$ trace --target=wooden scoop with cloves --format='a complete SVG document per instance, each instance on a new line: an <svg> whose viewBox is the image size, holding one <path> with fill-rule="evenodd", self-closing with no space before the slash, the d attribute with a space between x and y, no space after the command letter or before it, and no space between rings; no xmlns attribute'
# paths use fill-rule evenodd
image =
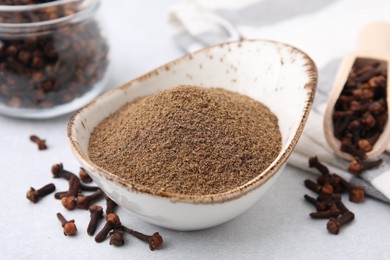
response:
<svg viewBox="0 0 390 260"><path fill-rule="evenodd" d="M330 96L324 118L324 129L326 140L335 153L342 158L349 160L359 160L361 161L373 159L383 153L390 141L389 115L388 110L390 98L389 97L387 76L389 72L390 52L390 23L377 22L366 26L360 35L358 42L358 50L346 56L342 62ZM379 165L382 161L377 161Z"/></svg>

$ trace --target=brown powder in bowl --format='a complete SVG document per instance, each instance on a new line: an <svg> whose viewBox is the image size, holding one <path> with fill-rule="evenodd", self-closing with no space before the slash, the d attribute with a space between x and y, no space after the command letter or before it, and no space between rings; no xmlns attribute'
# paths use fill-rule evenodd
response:
<svg viewBox="0 0 390 260"><path fill-rule="evenodd" d="M266 169L277 156L281 149L281 137L276 116L264 105L246 96L220 89L209 89L192 86L181 86L149 96L144 97L126 105L100 123L94 130L90 138L89 149L90 159L100 167L124 179L137 186L141 185L153 191L192 195L201 195L222 193L240 186L253 179Z"/></svg>

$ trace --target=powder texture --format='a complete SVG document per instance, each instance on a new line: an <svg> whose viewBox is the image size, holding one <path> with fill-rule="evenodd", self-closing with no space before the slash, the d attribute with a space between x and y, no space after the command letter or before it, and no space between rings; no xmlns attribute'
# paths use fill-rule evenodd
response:
<svg viewBox="0 0 390 260"><path fill-rule="evenodd" d="M281 150L281 137L276 116L264 105L246 96L220 89L209 89L192 86L181 86L144 97L126 105L100 123L94 130L91 136L89 146L89 158L100 167L121 177L136 186L142 186L152 192L165 192L190 195L201 195L222 193L242 185L256 177L269 166Z"/></svg>

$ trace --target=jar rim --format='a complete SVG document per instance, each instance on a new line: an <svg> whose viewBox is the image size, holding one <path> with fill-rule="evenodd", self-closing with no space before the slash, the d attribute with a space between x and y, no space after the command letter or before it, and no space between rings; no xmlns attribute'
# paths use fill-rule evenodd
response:
<svg viewBox="0 0 390 260"><path fill-rule="evenodd" d="M91 16L99 8L100 4L100 0L60 0L56 1L38 4L28 5L0 5L0 12L23 12L34 11L50 7L54 7L63 5L67 4L81 2L80 8L77 12L71 15L61 17L54 19L35 22L21 23L0 23L0 34L5 28L8 33L12 33L13 29L18 30L22 28L42 27L55 25L63 23L67 23L71 21L81 21Z"/></svg>
<svg viewBox="0 0 390 260"><path fill-rule="evenodd" d="M84 1L82 0L57 0L59 1L54 1L43 3L35 4L15 5L1 5L0 3L0 11L7 11L11 12L15 11L16 12L21 11L25 11L38 10L36 9L51 7L64 4L75 2Z"/></svg>

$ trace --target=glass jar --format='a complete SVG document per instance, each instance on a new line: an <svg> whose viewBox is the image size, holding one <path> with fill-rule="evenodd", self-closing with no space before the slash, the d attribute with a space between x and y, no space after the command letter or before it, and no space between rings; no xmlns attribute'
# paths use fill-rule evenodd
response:
<svg viewBox="0 0 390 260"><path fill-rule="evenodd" d="M108 46L95 15L100 5L100 0L59 0L55 1L41 0L0 0L0 24L0 113L11 116L29 118L49 118L70 112L81 107L98 95L103 89L106 83L108 62ZM8 2L15 3L20 2L28 4L22 5L3 5Z"/></svg>

